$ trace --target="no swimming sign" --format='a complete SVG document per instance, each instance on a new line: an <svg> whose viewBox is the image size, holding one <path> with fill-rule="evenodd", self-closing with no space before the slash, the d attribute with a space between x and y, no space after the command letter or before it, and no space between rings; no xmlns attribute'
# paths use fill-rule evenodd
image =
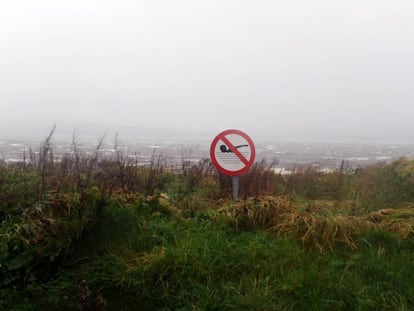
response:
<svg viewBox="0 0 414 311"><path fill-rule="evenodd" d="M219 133L214 139L210 148L210 156L213 163L218 170L222 173L231 176L237 176L246 172L254 162L255 158L255 147L251 138L245 133L239 130L231 129Z"/></svg>

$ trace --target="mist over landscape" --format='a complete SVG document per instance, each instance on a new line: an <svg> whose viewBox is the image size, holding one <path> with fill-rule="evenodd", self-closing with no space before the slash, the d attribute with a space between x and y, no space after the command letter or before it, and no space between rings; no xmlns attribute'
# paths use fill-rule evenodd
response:
<svg viewBox="0 0 414 311"><path fill-rule="evenodd" d="M405 0L289 0L206 0L0 0L0 310L414 310L414 259L414 1Z"/></svg>
<svg viewBox="0 0 414 311"><path fill-rule="evenodd" d="M0 14L0 136L31 139L44 137L52 125L57 124L57 136L69 137L75 128L85 136L99 136L108 131L119 132L121 137L178 139L198 136L206 139L227 128L241 128L256 139L268 139L276 141L370 143L413 143L414 121L412 82L414 77L414 23L412 17L413 3L405 1L296 1L288 3L273 1L177 1L53 1L43 0L34 2L22 0L3 2Z"/></svg>

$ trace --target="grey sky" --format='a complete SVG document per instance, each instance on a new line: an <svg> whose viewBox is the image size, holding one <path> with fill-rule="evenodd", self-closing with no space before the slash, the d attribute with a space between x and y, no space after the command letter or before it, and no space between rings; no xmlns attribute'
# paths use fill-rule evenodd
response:
<svg viewBox="0 0 414 311"><path fill-rule="evenodd" d="M4 132L22 124L49 129L55 120L57 125L90 122L113 128L128 126L155 129L200 131L214 133L229 128L242 129L254 136L278 139L325 140L386 140L409 141L414 131L414 2L398 0L256 1L228 0L224 1L106 0L0 0L0 129Z"/></svg>

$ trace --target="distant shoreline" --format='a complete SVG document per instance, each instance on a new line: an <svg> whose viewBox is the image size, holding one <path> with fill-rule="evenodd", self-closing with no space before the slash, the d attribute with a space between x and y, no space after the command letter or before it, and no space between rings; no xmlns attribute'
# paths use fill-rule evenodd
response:
<svg viewBox="0 0 414 311"><path fill-rule="evenodd" d="M269 163L277 163L276 167L280 169L291 170L295 168L312 166L321 169L337 169L344 162L347 167L356 168L379 162L388 163L401 157L414 158L414 145L386 144L361 144L327 143L272 142L268 140L263 141L259 140L255 141L256 149L256 161L264 159ZM142 163L148 162L155 152L163 157L165 161L177 163L186 160L197 161L209 157L210 140L204 139L200 140L194 139L160 139L124 140L120 137L118 149L129 157L134 157ZM30 150L36 154L43 140L0 139L0 160L11 163L20 162L29 154ZM70 153L72 146L72 140L66 140L52 139L52 145L55 157ZM109 157L115 153L113 137L106 137L99 152L102 157ZM98 140L92 141L83 141L81 136L78 142L84 152L92 152L96 147Z"/></svg>

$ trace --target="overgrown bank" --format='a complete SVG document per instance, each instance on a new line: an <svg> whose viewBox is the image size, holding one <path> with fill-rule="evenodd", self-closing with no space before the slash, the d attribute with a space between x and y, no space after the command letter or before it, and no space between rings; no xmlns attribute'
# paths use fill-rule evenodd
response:
<svg viewBox="0 0 414 311"><path fill-rule="evenodd" d="M237 202L229 201L231 181L214 171L207 160L183 168L178 172L171 172L163 164L161 157L155 156L150 166L139 167L118 153L111 159L99 159L99 147L95 154L83 154L74 141L74 150L59 162L52 161L50 143L48 139L30 164L14 166L0 165L0 274L0 308L6 310L41 310L47 308L62 310L137 310L257 310L408 310L414 308L413 260L414 210L414 166L412 161L401 159L389 165L376 165L352 172L338 171L326 175L311 169L300 170L289 176L276 175L263 161L258 163L241 179L242 199Z"/></svg>

